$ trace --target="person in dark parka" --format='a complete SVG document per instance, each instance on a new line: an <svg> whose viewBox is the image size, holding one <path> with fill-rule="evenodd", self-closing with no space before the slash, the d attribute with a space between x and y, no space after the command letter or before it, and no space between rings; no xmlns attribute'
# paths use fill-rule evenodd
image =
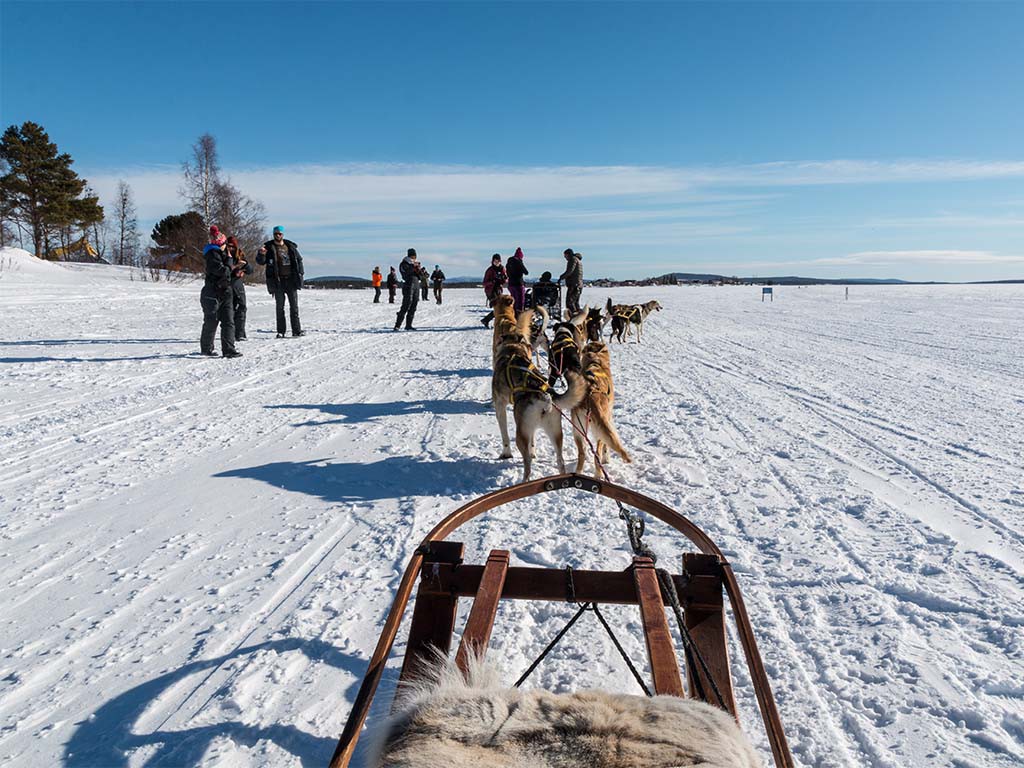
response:
<svg viewBox="0 0 1024 768"><path fill-rule="evenodd" d="M566 270L560 275L559 280L564 280L567 288L566 309L573 315L580 311L579 303L583 287L582 254L575 252L570 248L565 250L563 254L567 263Z"/></svg>
<svg viewBox="0 0 1024 768"><path fill-rule="evenodd" d="M265 243L260 249L257 256L257 264L266 265L266 277L268 293L274 295L276 304L277 338L283 338L286 330L284 307L286 297L288 302L292 336L304 336L299 317L297 291L303 288L304 272L302 258L295 243L284 238L284 228L276 225L273 229L273 239Z"/></svg>
<svg viewBox="0 0 1024 768"><path fill-rule="evenodd" d="M442 305L442 295L443 283L446 278L444 272L440 269L439 265L435 265L435 270L431 273L430 278L433 283L433 292L437 305Z"/></svg>
<svg viewBox="0 0 1024 768"><path fill-rule="evenodd" d="M426 280L426 273L418 261L415 249L409 248L406 257L400 264L400 269L403 280L403 299L394 327L395 332L401 330L404 321L406 330L415 330L413 322L419 299L421 282Z"/></svg>
<svg viewBox="0 0 1024 768"><path fill-rule="evenodd" d="M390 267L390 271L386 279L389 295L389 303L394 304L395 302L397 288L399 281L394 267Z"/></svg>
<svg viewBox="0 0 1024 768"><path fill-rule="evenodd" d="M428 292L429 286L427 270L421 266L421 271L419 277L422 294L422 298L425 302L428 298Z"/></svg>
<svg viewBox="0 0 1024 768"><path fill-rule="evenodd" d="M253 266L246 260L244 251L239 247L236 237L228 236L226 244L227 255L232 274L232 280L231 284L233 304L235 342L247 339L245 327L247 308L244 280L245 276L253 273Z"/></svg>
<svg viewBox="0 0 1024 768"><path fill-rule="evenodd" d="M506 261L506 270L508 277L508 289L514 300L514 310L517 315L525 308L525 296L526 290L523 276L529 274L524 262L524 255L522 249L517 247L515 254Z"/></svg>
<svg viewBox="0 0 1024 768"><path fill-rule="evenodd" d="M210 230L210 243L204 248L204 283L200 296L204 317L201 335L201 354L205 356L216 357L217 355L213 348L218 322L221 327L221 349L224 358L238 358L242 354L235 349L235 337L233 303L231 284L231 270L225 253L222 249L227 240L214 225Z"/></svg>

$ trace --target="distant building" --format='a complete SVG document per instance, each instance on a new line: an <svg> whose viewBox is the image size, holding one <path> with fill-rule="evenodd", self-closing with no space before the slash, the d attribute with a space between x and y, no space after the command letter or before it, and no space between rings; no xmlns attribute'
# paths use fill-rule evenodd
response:
<svg viewBox="0 0 1024 768"><path fill-rule="evenodd" d="M151 269L158 269L170 271L200 273L204 271L205 267L204 261L201 256L184 253L155 253L151 250L151 254L146 266Z"/></svg>

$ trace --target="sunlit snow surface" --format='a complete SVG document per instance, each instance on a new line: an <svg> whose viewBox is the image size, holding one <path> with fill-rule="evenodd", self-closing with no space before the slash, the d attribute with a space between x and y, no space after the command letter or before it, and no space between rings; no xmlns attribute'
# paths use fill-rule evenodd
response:
<svg viewBox="0 0 1024 768"><path fill-rule="evenodd" d="M392 333L395 306L370 304L371 291L304 291L300 299L308 337L274 340L272 300L261 287L250 287L249 338L238 361L198 358L199 284L152 283L124 268L46 265L3 250L0 269L0 764L18 766L323 765L329 760L405 562L426 530L465 501L518 480L518 463L503 461L489 394L490 335L481 328L481 291L448 290L443 307L421 302L416 333ZM805 766L1018 766L1024 753L1024 286L924 286L842 287L775 288L775 302L762 304L759 287L586 289L589 302L660 300L665 310L650 316L643 343L612 346L617 425L636 462L611 462L612 478L675 507L699 524L722 546L738 573L796 759ZM480 561L493 546L511 548L514 564L625 568L629 548L611 502L565 493L519 502L459 532L469 559ZM533 675L531 683L562 691L594 685L634 693L635 684L590 616ZM490 652L511 682L572 613L566 604L502 606ZM743 658L733 653L744 728L768 756ZM637 610L608 607L631 655L646 668ZM676 568L683 543L652 522L648 536L664 562ZM538 473L555 470L550 446L539 436ZM398 667L393 660L384 684L393 689Z"/></svg>

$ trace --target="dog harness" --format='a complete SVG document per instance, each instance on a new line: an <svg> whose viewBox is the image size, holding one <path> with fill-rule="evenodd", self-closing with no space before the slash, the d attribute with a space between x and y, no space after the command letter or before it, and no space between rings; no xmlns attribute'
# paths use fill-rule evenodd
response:
<svg viewBox="0 0 1024 768"><path fill-rule="evenodd" d="M629 321L634 321L641 312L641 308L637 306L632 306L627 310L616 312L614 316Z"/></svg>
<svg viewBox="0 0 1024 768"><path fill-rule="evenodd" d="M513 403L521 396L532 393L546 393L549 388L546 378L537 370L532 361L525 357L518 356L510 358L505 371L506 382L511 390Z"/></svg>
<svg viewBox="0 0 1024 768"><path fill-rule="evenodd" d="M568 331L560 336L556 334L555 340L551 344L550 349L552 354L558 353L571 346L575 347L576 343L572 336Z"/></svg>
<svg viewBox="0 0 1024 768"><path fill-rule="evenodd" d="M610 385L608 381L609 377L604 371L589 369L584 372L584 377L595 387L600 379L605 379L604 390L605 394L610 394Z"/></svg>

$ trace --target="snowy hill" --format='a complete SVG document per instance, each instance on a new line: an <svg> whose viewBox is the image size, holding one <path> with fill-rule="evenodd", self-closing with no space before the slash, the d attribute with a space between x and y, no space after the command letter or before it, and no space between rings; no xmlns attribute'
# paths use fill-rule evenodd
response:
<svg viewBox="0 0 1024 768"><path fill-rule="evenodd" d="M467 500L518 480L519 463L500 461L496 422L489 403L490 349L478 291L452 291L441 306L421 302L414 332L392 333L393 305L373 305L366 291L304 291L299 295L306 338L273 339L273 299L261 289L249 290L249 338L238 361L198 358L199 286L130 282L118 268L66 268L2 250L0 261L0 537L0 762L9 766L326 765L405 563L429 527ZM769 304L751 287L586 289L584 302L660 300L665 310L650 317L643 343L612 346L617 425L635 463L611 462L612 478L677 508L705 529L725 551L738 574L797 763L802 766L1019 766L1024 758L1024 487L1024 355L1024 286L857 287L780 290ZM468 558L480 561L492 547L511 548L513 563L624 569L630 558L614 505L571 493L516 503L462 531ZM598 685L633 694L635 685L603 633L572 631L530 681L557 691ZM512 680L573 612L567 604L516 604L499 611L491 652ZM645 675L646 659L637 611L611 605L604 610ZM768 755L749 681L735 655L742 725ZM671 568L685 546L652 522L649 541ZM540 437L536 472L554 471L550 446ZM384 681L397 678L394 658Z"/></svg>

